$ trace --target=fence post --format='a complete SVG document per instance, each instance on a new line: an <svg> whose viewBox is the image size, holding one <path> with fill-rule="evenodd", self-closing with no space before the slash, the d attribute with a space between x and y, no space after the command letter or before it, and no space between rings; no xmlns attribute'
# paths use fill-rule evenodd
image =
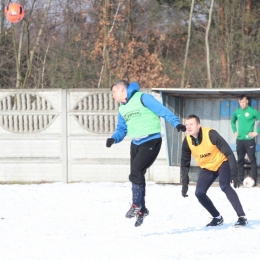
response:
<svg viewBox="0 0 260 260"><path fill-rule="evenodd" d="M62 89L61 96L61 106L62 112L61 110L62 118L62 138L61 142L62 142L61 146L62 152L62 182L67 183L68 183L68 131L67 116L68 118L67 108L68 104L67 103L67 89Z"/></svg>

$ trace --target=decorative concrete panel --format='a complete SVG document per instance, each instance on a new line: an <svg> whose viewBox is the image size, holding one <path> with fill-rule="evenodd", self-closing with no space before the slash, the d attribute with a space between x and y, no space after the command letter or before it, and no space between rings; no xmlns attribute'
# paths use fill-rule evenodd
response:
<svg viewBox="0 0 260 260"><path fill-rule="evenodd" d="M6 163L0 162L0 183L28 183L35 182L39 183L48 182L57 182L61 180L61 163L57 162L48 163L44 163L40 161L34 162L24 162L14 161L11 163Z"/></svg>
<svg viewBox="0 0 260 260"><path fill-rule="evenodd" d="M55 120L58 115L48 98L42 96L38 93L34 92L32 93L23 91L25 92L19 93L10 93L0 99L0 126L6 130L15 133L26 134L37 133L42 131L48 128Z"/></svg>
<svg viewBox="0 0 260 260"><path fill-rule="evenodd" d="M69 182L108 182L112 181L115 182L125 182L130 180L128 178L129 174L129 166L125 165L115 164L110 165L108 164L104 165L100 164L87 164L81 163L83 164L71 164L69 172Z"/></svg>
<svg viewBox="0 0 260 260"><path fill-rule="evenodd" d="M97 158L112 158L115 160L119 160L120 162L120 158L129 158L130 156L130 140L128 139L121 143L112 145L109 149L106 146L106 138L102 139L93 137L90 139L81 138L77 137L77 138L70 139L70 146L69 144L70 149L69 153L70 155L69 159L74 159Z"/></svg>
<svg viewBox="0 0 260 260"><path fill-rule="evenodd" d="M1 149L0 158L60 158L60 139L49 139L51 138L46 139L38 138L40 139L33 138L35 139L4 139L6 140L0 139L0 145Z"/></svg>
<svg viewBox="0 0 260 260"><path fill-rule="evenodd" d="M37 90L21 90L0 90L0 144L1 148L0 159L0 183L20 183L61 181L65 182L86 181L128 181L128 176L130 172L130 138L126 136L122 142L114 145L110 148L106 148L106 139L112 135L117 125L118 105L113 99L110 89L91 89L63 90L59 89ZM169 171L167 164L166 147L164 140L164 124L162 119L162 126L163 144L157 160L147 171L146 178L150 181L156 180L168 182L175 179L167 175Z"/></svg>

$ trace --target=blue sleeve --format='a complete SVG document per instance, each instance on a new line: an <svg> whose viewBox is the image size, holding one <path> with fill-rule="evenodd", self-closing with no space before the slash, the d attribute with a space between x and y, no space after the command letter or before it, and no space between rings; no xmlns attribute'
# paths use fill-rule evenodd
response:
<svg viewBox="0 0 260 260"><path fill-rule="evenodd" d="M118 113L118 121L116 129L114 133L111 137L115 139L115 143L118 143L122 141L126 135L127 133L127 127L126 123L124 119L121 115L122 114Z"/></svg>
<svg viewBox="0 0 260 260"><path fill-rule="evenodd" d="M178 117L166 107L158 101L151 95L149 94L143 94L141 98L142 98L142 102L145 107L149 109L156 114L161 117L168 121L171 125L175 127L179 124L180 124L180 121Z"/></svg>

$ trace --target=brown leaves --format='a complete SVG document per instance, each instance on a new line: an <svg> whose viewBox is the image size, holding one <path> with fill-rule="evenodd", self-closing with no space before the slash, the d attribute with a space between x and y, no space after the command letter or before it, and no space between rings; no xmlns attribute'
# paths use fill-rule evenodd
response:
<svg viewBox="0 0 260 260"><path fill-rule="evenodd" d="M80 41L82 36L82 34L80 33L74 38L76 42Z"/></svg>
<svg viewBox="0 0 260 260"><path fill-rule="evenodd" d="M164 72L164 67L162 63L159 59L157 53L149 53L147 44L142 42L138 42L133 39L125 48L123 43L117 43L115 39L112 42L114 46L118 46L119 52L111 52L111 59L113 61L110 65L111 73L117 78L126 78L130 81L138 81L141 85L142 88L163 87L167 87L172 82Z"/></svg>

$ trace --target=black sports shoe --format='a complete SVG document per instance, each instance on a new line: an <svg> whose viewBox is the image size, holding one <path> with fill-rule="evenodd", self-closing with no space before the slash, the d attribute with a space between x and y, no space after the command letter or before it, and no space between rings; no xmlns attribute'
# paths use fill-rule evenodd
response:
<svg viewBox="0 0 260 260"><path fill-rule="evenodd" d="M246 226L248 223L247 218L243 217L239 217L237 222L235 223L235 227L239 227Z"/></svg>
<svg viewBox="0 0 260 260"><path fill-rule="evenodd" d="M222 216L221 217L220 219L214 217L211 222L206 225L207 227L210 226L218 226L222 225L224 220Z"/></svg>
<svg viewBox="0 0 260 260"><path fill-rule="evenodd" d="M136 218L135 227L139 227L138 226L142 225L144 218L149 215L149 210L147 209L146 208L143 212L141 211L138 212Z"/></svg>
<svg viewBox="0 0 260 260"><path fill-rule="evenodd" d="M136 216L141 209L143 207L140 205L132 204L130 209L129 210L126 214L125 217L127 218L131 218Z"/></svg>

